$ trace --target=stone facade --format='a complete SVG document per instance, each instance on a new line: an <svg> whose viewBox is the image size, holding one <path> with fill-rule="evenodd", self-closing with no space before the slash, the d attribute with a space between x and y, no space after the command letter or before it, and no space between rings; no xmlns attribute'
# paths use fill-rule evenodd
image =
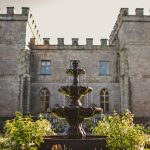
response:
<svg viewBox="0 0 150 150"><path fill-rule="evenodd" d="M134 113L136 118L140 118L145 123L150 120L150 88L149 90L150 84L150 43L149 39L150 35L150 16L144 16L143 9L138 8L135 15L129 15L127 7L121 9L114 27L109 39L109 44L107 44L107 39L101 39L101 45L93 45L93 39L89 38L86 39L86 45L79 45L77 37L72 39L72 45L64 45L64 38L58 38L58 44L56 45L51 44L49 38L43 38L43 44L39 43L39 35L32 17L28 8L22 8L22 14L14 14L14 8L9 7L7 10L7 14L1 14L0 17L0 94L0 116L13 116L15 111L21 111L25 113L30 112L35 115L40 113L40 109L41 105L40 100L40 93L43 88L46 88L49 92L49 107L52 107L56 105L66 105L67 99L62 95L58 93L58 88L62 85L70 84L71 78L66 75L66 68L70 68L70 61L74 59L80 60L82 69L83 67L86 71L86 76L81 77L80 81L83 85L87 85L93 88L93 93L85 97L85 106L90 105L95 105L100 106L100 93L102 89L106 89L109 93L109 113L111 113L115 110L120 113L123 113L126 109L130 109ZM46 75L41 74L41 62L44 60L50 60L51 73ZM105 75L100 75L100 61L105 61L109 62L109 74ZM28 44L28 42L30 37L33 37Z"/></svg>
<svg viewBox="0 0 150 150"><path fill-rule="evenodd" d="M29 111L29 106L23 107L23 103L27 105L29 102L29 98L30 76L29 72L30 56L30 52L28 47L27 46L28 37L27 37L29 30L31 27L31 20L32 20L30 15L29 8L22 8L22 14L14 14L14 8L12 7L8 7L7 10L7 14L0 14L0 115L1 117L10 116L14 115L15 111L25 111L25 112ZM35 32L36 31L32 31L33 35L34 33L38 40L38 38ZM27 91L26 94L22 94L24 89ZM28 84L28 87L25 88L24 84ZM26 103L22 102L26 100Z"/></svg>
<svg viewBox="0 0 150 150"><path fill-rule="evenodd" d="M93 93L89 97L90 104L95 103L98 107L100 104L100 92L103 88L107 88L110 93L110 102L111 100L110 110L111 112L115 109L120 112L120 91L116 68L116 61L117 51L114 46L100 45L99 46L93 45L82 45L77 46L71 45L65 45L60 47L59 45L32 45L32 53L31 58L32 62L31 77L32 75L31 82L32 82L31 87L31 91L36 91L31 93L32 108L34 108L34 112L38 112L38 105L33 105L38 102L38 94L41 88L45 87L50 90L51 96L50 103L52 107L56 104L65 105L64 97L58 93L58 88L62 85L69 84L69 78L66 74L66 68L70 68L70 60L76 59L80 60L81 65L86 71L86 80L81 84L86 84L93 88ZM42 60L51 60L52 74L47 76L40 75L40 70L41 64L40 64ZM110 62L109 65L110 71L108 76L99 76L99 60L107 60Z"/></svg>

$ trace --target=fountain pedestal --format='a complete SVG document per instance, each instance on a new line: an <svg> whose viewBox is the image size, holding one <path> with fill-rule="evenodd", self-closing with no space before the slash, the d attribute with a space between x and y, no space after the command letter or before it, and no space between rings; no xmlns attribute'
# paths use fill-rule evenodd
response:
<svg viewBox="0 0 150 150"><path fill-rule="evenodd" d="M69 139L71 138L72 139L76 139L85 138L86 136L86 134L83 128L82 123L84 120L84 118L93 117L93 115L94 115L100 112L101 110L101 108L93 107L87 107L87 108L80 106L66 106L64 107L60 107L56 108L58 107L52 109L53 114L62 118L65 118L69 125L69 126L65 134L66 134Z"/></svg>

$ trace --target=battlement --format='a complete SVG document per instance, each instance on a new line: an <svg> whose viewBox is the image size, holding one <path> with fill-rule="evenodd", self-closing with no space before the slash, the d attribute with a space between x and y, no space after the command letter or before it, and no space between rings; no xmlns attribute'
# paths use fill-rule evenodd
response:
<svg viewBox="0 0 150 150"><path fill-rule="evenodd" d="M29 17L30 18L32 19L32 15L29 8L27 7L22 7L22 12L19 14L15 13L15 8L13 7L7 7L6 12L6 14L0 14L0 20L6 20L10 21L8 20L16 21L20 21L18 20L23 21L28 21Z"/></svg>
<svg viewBox="0 0 150 150"><path fill-rule="evenodd" d="M112 45L108 45L108 39L100 39L100 44L98 45L94 45L93 42L93 38L86 38L86 44L84 45L80 45L79 43L79 39L77 38L72 38L72 44L70 45L66 45L64 42L64 38L58 38L57 40L57 44L51 44L50 42L50 38L43 38L43 43L41 44L36 44L35 39L35 38L31 38L30 41L30 48L33 49L55 49L53 50L57 49L55 50L60 49L75 49L79 50L84 49L99 49L103 48L101 49L105 48L108 49L106 48L114 46Z"/></svg>
<svg viewBox="0 0 150 150"><path fill-rule="evenodd" d="M144 9L142 8L137 8L136 7L134 16L132 13L130 16L129 11L129 9L127 8L122 8L121 7L120 12L117 19L112 31L109 37L109 43L112 44L113 44L113 43L117 38L116 36L118 33L122 24L122 22L135 22L139 21L140 23L140 21L145 22L150 22L150 15L144 15Z"/></svg>
<svg viewBox="0 0 150 150"><path fill-rule="evenodd" d="M7 7L6 12L6 14L0 14L0 21L26 21L28 24L34 37L36 38L36 42L39 43L40 39L40 35L38 30L37 27L37 26L33 18L33 15L31 13L29 8L27 7L22 7L22 10L20 14L15 13L15 8L13 7Z"/></svg>

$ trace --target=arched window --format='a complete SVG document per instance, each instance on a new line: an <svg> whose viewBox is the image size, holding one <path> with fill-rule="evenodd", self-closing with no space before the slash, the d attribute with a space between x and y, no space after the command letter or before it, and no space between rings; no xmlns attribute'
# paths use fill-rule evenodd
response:
<svg viewBox="0 0 150 150"><path fill-rule="evenodd" d="M100 106L103 110L103 112L109 112L109 93L106 89L102 89L100 93Z"/></svg>
<svg viewBox="0 0 150 150"><path fill-rule="evenodd" d="M48 110L46 109L50 107L50 93L47 88L43 88L40 92L40 98L39 96L40 100L40 106L39 106L41 114L42 113L44 113Z"/></svg>

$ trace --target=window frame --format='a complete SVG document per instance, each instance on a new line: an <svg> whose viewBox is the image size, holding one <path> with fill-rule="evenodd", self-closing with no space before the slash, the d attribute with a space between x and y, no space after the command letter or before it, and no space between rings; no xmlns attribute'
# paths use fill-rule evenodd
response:
<svg viewBox="0 0 150 150"><path fill-rule="evenodd" d="M104 88L100 91L100 106L103 110L104 113L109 113L110 111L110 95L108 90ZM103 108L101 107L103 104ZM103 101L102 99L103 97Z"/></svg>
<svg viewBox="0 0 150 150"><path fill-rule="evenodd" d="M51 95L48 89L46 88L42 88L39 92L39 112L41 113L45 113L50 106L50 95ZM48 101L47 99L48 96Z"/></svg>
<svg viewBox="0 0 150 150"><path fill-rule="evenodd" d="M51 60L41 60L40 63L40 75L51 75L52 74L51 63L52 63ZM45 68L49 68L49 72L45 71L48 70ZM47 63L46 64L44 65L42 65L43 62ZM49 67L48 65L45 65L48 63L50 63ZM43 72L43 70L44 70L44 71Z"/></svg>
<svg viewBox="0 0 150 150"><path fill-rule="evenodd" d="M99 75L102 76L109 76L110 74L110 61L106 60L100 60L99 63ZM107 67L106 70L107 68L107 73L102 73L101 68L102 70L101 64L103 63L107 63Z"/></svg>

